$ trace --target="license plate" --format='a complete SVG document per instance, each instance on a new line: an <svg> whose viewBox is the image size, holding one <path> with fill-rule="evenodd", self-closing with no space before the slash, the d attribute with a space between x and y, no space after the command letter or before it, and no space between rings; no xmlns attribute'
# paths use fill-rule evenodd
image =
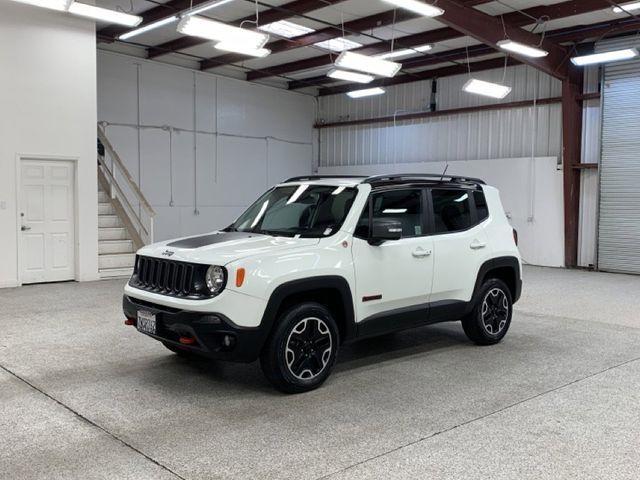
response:
<svg viewBox="0 0 640 480"><path fill-rule="evenodd" d="M137 328L140 332L148 334L156 335L156 314L146 311L139 310L137 313Z"/></svg>

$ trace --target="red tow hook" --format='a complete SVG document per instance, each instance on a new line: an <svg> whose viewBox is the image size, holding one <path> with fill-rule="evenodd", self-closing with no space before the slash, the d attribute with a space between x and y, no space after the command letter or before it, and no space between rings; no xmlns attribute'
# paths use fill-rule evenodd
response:
<svg viewBox="0 0 640 480"><path fill-rule="evenodd" d="M125 318L124 324L127 326L133 326L135 325L135 321L132 319L127 318L126 320Z"/></svg>
<svg viewBox="0 0 640 480"><path fill-rule="evenodd" d="M190 337L181 336L179 339L179 342L184 345L192 345L196 343L196 341L194 338Z"/></svg>

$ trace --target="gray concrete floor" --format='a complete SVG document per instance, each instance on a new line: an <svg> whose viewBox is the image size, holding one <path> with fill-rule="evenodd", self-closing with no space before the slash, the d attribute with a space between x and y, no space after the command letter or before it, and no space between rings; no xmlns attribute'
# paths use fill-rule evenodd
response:
<svg viewBox="0 0 640 480"><path fill-rule="evenodd" d="M467 342L458 323L434 326L365 341L343 349L335 372L322 389L303 395L283 396L270 388L257 366L182 360L157 343L123 326L120 302L123 280L33 286L0 291L0 478L157 479L379 479L383 478L546 479L640 479L640 277L535 268L526 268L524 297L517 307L510 333L499 346L480 348Z"/></svg>

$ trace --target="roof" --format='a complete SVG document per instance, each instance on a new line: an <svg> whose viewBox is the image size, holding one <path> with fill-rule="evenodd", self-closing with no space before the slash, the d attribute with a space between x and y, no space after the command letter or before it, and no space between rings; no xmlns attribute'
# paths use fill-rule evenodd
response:
<svg viewBox="0 0 640 480"><path fill-rule="evenodd" d="M488 43L459 32L468 30L454 23L465 18L423 17L403 9L394 10L393 5L381 0L259 0L256 18L256 2L252 0L231 0L199 15L246 28L262 27L281 21L287 21L300 28L295 37L287 38L287 32L270 33L270 42L265 46L273 52L263 59L221 52L212 48L212 41L178 34L175 21L122 42L117 36L132 29L98 23L99 49L116 51L164 62L289 89L299 89L313 93L329 94L360 86L326 77L338 53L333 50L342 38L360 45L353 50L371 56L408 49L408 55L393 59L402 63L402 71L393 81L402 83L415 81L415 77L436 76L446 67L466 67L467 56L480 69L483 62L505 56ZM478 12L488 19L504 21L507 30L541 38L544 30L544 41L561 44L572 50L574 44L640 30L640 18L629 13L614 13L609 0L486 0L441 0L441 4L458 4L468 12ZM141 28L212 0L133 0L133 12L143 17ZM121 8L122 0L97 0L98 5L110 8ZM426 44L433 45L429 51L420 51ZM519 57L512 59L517 63L525 60ZM323 41L333 42L328 47Z"/></svg>
<svg viewBox="0 0 640 480"><path fill-rule="evenodd" d="M363 176L350 176L320 175L293 177L283 182L283 184L294 183L309 183L321 185L334 185L355 186L361 184L369 184L375 187L377 186L403 184L427 183L465 185L477 186L486 184L483 180L471 177L455 176L442 174L416 173L403 173L401 174L391 174L371 176L367 177Z"/></svg>

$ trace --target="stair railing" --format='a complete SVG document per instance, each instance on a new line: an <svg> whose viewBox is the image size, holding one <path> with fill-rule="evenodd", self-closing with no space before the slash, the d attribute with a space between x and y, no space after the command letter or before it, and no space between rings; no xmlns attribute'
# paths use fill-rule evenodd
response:
<svg viewBox="0 0 640 480"><path fill-rule="evenodd" d="M106 136L103 127L99 124L97 130L98 138L104 148L104 156L98 154L98 167L102 182L106 183L111 198L117 210L122 210L127 217L125 223L130 228L134 229L133 233L137 233L134 243L141 243L136 247L152 243L154 238L154 218L156 213L133 178L118 154Z"/></svg>

